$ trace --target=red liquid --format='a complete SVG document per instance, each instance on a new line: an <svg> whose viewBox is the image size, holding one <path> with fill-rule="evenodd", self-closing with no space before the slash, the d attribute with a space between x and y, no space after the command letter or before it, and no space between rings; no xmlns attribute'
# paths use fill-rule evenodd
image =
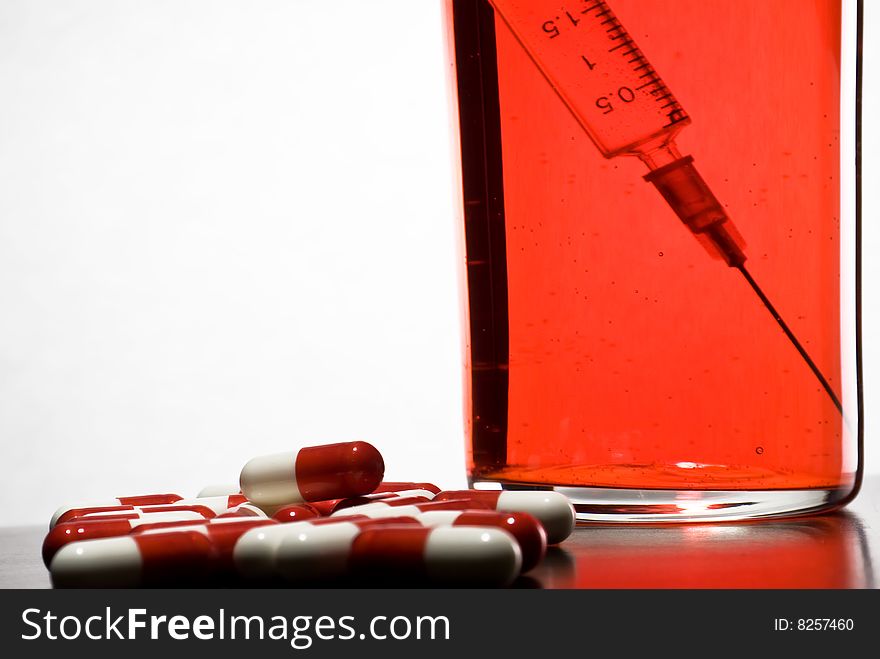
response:
<svg viewBox="0 0 880 659"><path fill-rule="evenodd" d="M636 158L604 159L513 36L484 2L455 0L470 311L470 478L517 483L648 489L748 490L851 488L856 476L853 440L833 402L738 271L710 258L643 176L647 170ZM840 1L613 0L612 9L693 120L676 138L681 151L690 155L745 239L748 268L841 397L839 165Z"/></svg>

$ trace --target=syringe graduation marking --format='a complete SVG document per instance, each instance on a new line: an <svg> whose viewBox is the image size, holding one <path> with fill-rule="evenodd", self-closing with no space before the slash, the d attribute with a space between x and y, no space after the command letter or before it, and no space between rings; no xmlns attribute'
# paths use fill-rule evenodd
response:
<svg viewBox="0 0 880 659"><path fill-rule="evenodd" d="M600 0L594 7L599 8L604 8L600 15L609 15L601 24L612 23L612 27L605 31L610 33L619 30L620 34L613 36L611 40L625 38L624 42L609 49L609 54L627 45L632 45L630 49L620 54L623 56L634 55L631 59L626 60L626 64L639 64L632 70L637 72L643 69L648 69L645 75L653 77L651 81L636 88L638 90L654 85L654 89L649 89L648 93L654 95L655 102L671 98L672 100L665 104L661 105L661 109L670 108L677 108L668 113L670 125L683 121L687 116L683 109L654 70L638 47L604 0ZM582 13L589 13L585 9Z"/></svg>

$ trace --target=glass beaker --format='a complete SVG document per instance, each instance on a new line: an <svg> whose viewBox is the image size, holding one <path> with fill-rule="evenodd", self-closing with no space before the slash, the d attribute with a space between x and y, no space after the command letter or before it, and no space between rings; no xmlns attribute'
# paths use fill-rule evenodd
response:
<svg viewBox="0 0 880 659"><path fill-rule="evenodd" d="M675 139L695 157L704 178L744 238L748 271L769 299L762 300L737 269L710 258L653 187L640 180L645 171L638 158L603 158L565 98L567 79L547 79L539 53L528 51L488 0L448 0L448 20L454 36L467 274L467 409L468 477L474 487L556 488L572 498L581 520L654 522L751 518L825 511L844 504L857 493L862 466L858 277L857 45L860 41L861 3L844 1L730 0L516 0L516 6L531 6L549 40L564 26L570 38L587 13L616 16L690 115L690 124ZM610 84L608 95L596 99L596 107L633 100ZM578 76L593 72L587 55Z"/></svg>

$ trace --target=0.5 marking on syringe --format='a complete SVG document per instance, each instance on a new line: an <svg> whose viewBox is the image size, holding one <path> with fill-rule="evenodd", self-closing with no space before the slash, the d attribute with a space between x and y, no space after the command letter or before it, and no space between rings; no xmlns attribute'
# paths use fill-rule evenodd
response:
<svg viewBox="0 0 880 659"><path fill-rule="evenodd" d="M621 85L616 89L596 97L594 103L604 116L609 114L622 104L630 104L638 98L636 92L644 90L643 94L654 102L662 104L658 107L667 115L669 126L687 120L687 115L604 0L583 0L591 4L576 13L594 20L601 19L597 27L593 24L593 31L597 31L614 44L605 51L626 58L624 62L637 76L635 86ZM585 19L579 18L570 11L563 9L559 14L542 21L541 29L548 39L564 38L566 33L579 27ZM604 63L600 53L593 52L585 53L581 51L578 55L590 73ZM595 37L589 40L595 51L599 49Z"/></svg>

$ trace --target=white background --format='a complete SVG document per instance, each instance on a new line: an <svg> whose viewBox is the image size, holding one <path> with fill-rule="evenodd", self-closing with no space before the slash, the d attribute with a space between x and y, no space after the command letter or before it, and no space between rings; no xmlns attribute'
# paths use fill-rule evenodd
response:
<svg viewBox="0 0 880 659"><path fill-rule="evenodd" d="M440 0L0 0L0 468L0 525L42 522L62 502L157 490L192 495L207 482L235 482L241 465L252 455L325 442L367 438L385 453L388 478L433 480L446 486L464 485L457 198L444 28ZM880 196L879 5L866 2L864 105L864 349L868 470L880 472L880 455L873 438L880 395L877 297L880 284Z"/></svg>

